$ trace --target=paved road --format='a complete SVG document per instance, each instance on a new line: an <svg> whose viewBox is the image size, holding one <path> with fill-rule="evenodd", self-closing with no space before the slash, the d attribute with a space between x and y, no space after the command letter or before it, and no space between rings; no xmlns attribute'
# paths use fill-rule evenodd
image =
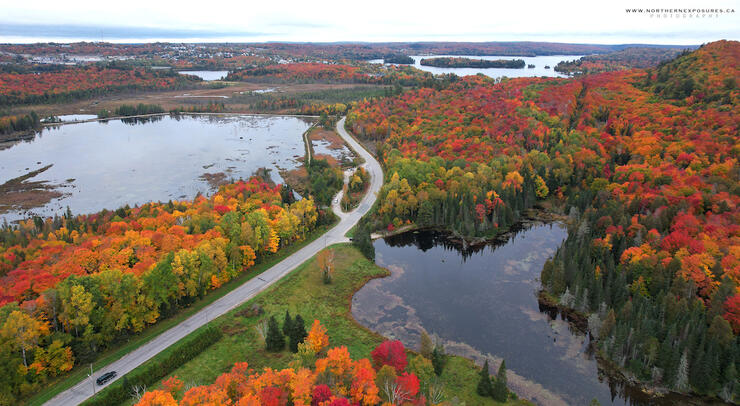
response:
<svg viewBox="0 0 740 406"><path fill-rule="evenodd" d="M382 185L383 173L380 165L372 155L368 152L344 130L344 117L337 125L338 132L351 147L364 158L365 162L362 166L371 174L371 186L356 210L344 214L337 204L333 204L334 211L340 218L340 222L326 233L257 277L251 279L182 322L114 362L95 372L94 379L108 371L118 371L117 379L134 369L157 354L212 320L224 314L248 300L267 288L313 256L326 246L337 243L350 241L345 235L372 206ZM90 379L86 379L73 387L61 393L45 404L65 406L78 405L92 395L93 385ZM95 390L104 388L96 385ZM108 382L105 386L115 381L115 379Z"/></svg>

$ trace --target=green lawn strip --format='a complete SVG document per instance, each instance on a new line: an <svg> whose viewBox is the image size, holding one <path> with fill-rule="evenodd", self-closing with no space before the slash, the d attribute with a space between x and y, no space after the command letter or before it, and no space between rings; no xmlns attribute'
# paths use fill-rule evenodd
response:
<svg viewBox="0 0 740 406"><path fill-rule="evenodd" d="M232 311L210 323L225 332L220 340L164 378L176 376L188 386L210 384L221 374L230 370L235 362L248 362L251 368L258 371L265 367L279 369L287 367L292 354L287 351L272 353L265 351L264 344L255 327L258 321L273 315L282 323L287 308L293 317L298 313L305 319L307 331L314 319L318 319L327 328L331 347L346 345L353 358L370 358L370 351L383 341L383 337L365 328L355 321L350 310L352 296L370 279L387 276L388 271L375 265L349 244L339 244L331 247L335 252L335 269L332 284L324 285L315 258L299 266L296 270L256 297ZM478 380L479 367L468 359L451 356L442 376L448 399L455 397L471 405L493 405L499 404L491 399L478 396L475 391ZM260 305L266 312L260 316L246 317L240 312L255 303ZM525 401L511 400L508 405L530 404Z"/></svg>
<svg viewBox="0 0 740 406"><path fill-rule="evenodd" d="M117 347L111 348L102 353L92 365L95 371L118 359L137 348L196 313L204 307L219 299L248 280L262 273L292 254L318 238L337 223L337 219L329 225L320 226L307 235L305 240L291 245L280 250L274 255L267 258L250 270L209 293L203 298L198 300L188 307L181 310L169 318L160 321L144 330L141 334L132 337L125 343ZM28 406L39 406L86 378L89 372L89 364L76 366L71 372L47 387L26 401Z"/></svg>
<svg viewBox="0 0 740 406"><path fill-rule="evenodd" d="M144 388L153 383L173 369L182 364L185 360L190 359L218 340L223 334L220 329L210 326L203 326L191 334L161 352L115 382L82 403L83 406L106 406L128 402L131 397L131 387Z"/></svg>

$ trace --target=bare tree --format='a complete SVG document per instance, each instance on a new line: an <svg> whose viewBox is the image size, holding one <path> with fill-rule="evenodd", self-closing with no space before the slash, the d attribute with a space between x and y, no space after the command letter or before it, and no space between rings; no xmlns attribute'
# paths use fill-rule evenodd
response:
<svg viewBox="0 0 740 406"><path fill-rule="evenodd" d="M139 402L146 392L146 386L144 385L135 385L131 387L131 391L130 393L132 398L137 402Z"/></svg>
<svg viewBox="0 0 740 406"><path fill-rule="evenodd" d="M263 319L262 318L255 326L255 328L262 339L264 341L265 341L267 336L268 326L267 320Z"/></svg>
<svg viewBox="0 0 740 406"><path fill-rule="evenodd" d="M388 402L392 404L401 404L405 401L410 400L410 394L405 390L394 380L388 380L384 383L383 390L385 395Z"/></svg>
<svg viewBox="0 0 740 406"><path fill-rule="evenodd" d="M431 404L436 404L444 402L445 396L443 384L439 380L435 378L430 381L428 385L427 394L427 401Z"/></svg>

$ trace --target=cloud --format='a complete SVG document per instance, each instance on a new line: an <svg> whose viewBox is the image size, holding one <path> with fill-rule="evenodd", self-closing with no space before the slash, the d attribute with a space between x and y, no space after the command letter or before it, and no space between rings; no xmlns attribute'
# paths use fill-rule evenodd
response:
<svg viewBox="0 0 740 406"><path fill-rule="evenodd" d="M628 42L695 44L723 38L740 40L740 7L735 12L714 18L653 18L649 15L629 13L619 2L594 2L590 0L570 0L566 2L535 0L508 2L461 0L439 7L425 0L381 0L355 5L342 0L283 0L276 2L233 0L224 0L218 4L190 3L186 0L128 0L125 6L94 0L34 0L22 2L15 1L3 6L0 18L0 42L11 37L100 39L100 31L105 38L135 39L140 42L163 38L194 42L198 40L267 41L296 41L325 42L348 41L414 41L423 40L446 41L506 41L527 40L561 42L619 43ZM642 6L653 8L675 7L675 0L644 0ZM737 8L737 0L710 0L706 7Z"/></svg>
<svg viewBox="0 0 740 406"><path fill-rule="evenodd" d="M218 31L199 29L179 29L152 27L144 27L76 25L25 24L0 23L0 36L17 37L81 38L97 40L101 38L118 39L124 38L133 39L168 38L178 39L201 38L242 37L261 37L280 34L274 33L239 31Z"/></svg>

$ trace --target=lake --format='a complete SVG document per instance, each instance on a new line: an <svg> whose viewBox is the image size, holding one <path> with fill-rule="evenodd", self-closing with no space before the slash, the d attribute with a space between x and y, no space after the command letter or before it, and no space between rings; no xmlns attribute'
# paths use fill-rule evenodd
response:
<svg viewBox="0 0 740 406"><path fill-rule="evenodd" d="M60 115L55 117L61 122L67 123L70 122L76 122L89 120L97 118L97 115L91 114L68 114L66 115ZM41 119L41 122L47 122L46 119Z"/></svg>
<svg viewBox="0 0 740 406"><path fill-rule="evenodd" d="M540 285L538 280L544 261L553 255L567 235L566 229L558 224L536 223L516 233L506 242L464 249L458 245L450 243L444 234L432 231L411 232L375 241L376 262L391 271L391 277L372 280L356 293L352 302L352 314L363 325L389 338L399 339L408 347L418 349L420 333L424 330L444 343L447 351L473 359L481 366L487 357L491 361L493 374L501 359L505 359L509 374L509 388L540 405L586 405L595 397L602 405L617 404L660 404L643 399L629 389L609 384L600 374L597 363L588 351L589 338L574 330L557 314L541 311L536 295Z"/></svg>
<svg viewBox="0 0 740 406"><path fill-rule="evenodd" d="M0 214L0 220L14 221L32 214L46 216L61 213L68 205L74 213L86 213L155 201L191 199L198 193L212 193L220 182L249 177L262 166L271 170L270 175L276 183L283 182L278 171L296 169L305 152L302 135L312 124L312 120L295 117L274 117L239 115L186 115L181 116L161 116L143 123L130 119L78 123L45 128L29 141L18 143L0 152L0 185L20 176L33 175L26 182L37 182L37 189L47 189L55 194L51 200L29 211L16 209Z"/></svg>
<svg viewBox="0 0 740 406"><path fill-rule="evenodd" d="M568 77L553 70L557 62L578 59L583 55L556 55L529 57L495 56L448 55L428 55L426 56L416 55L411 57L416 61L413 66L418 69L436 74L454 73L459 76L474 75L481 73L490 77L537 77L541 76L554 77ZM512 69L502 68L441 68L428 66L424 66L420 64L421 59L435 57L459 57L475 59L494 60L502 59L506 60L523 59L527 65L534 64L535 68ZM382 58L368 61L372 63L382 63ZM544 69L548 65L551 69Z"/></svg>
<svg viewBox="0 0 740 406"><path fill-rule="evenodd" d="M228 73L228 71L211 71L202 70L198 71L178 71L179 74L193 75L199 77L205 81L209 81L220 80L224 78Z"/></svg>

